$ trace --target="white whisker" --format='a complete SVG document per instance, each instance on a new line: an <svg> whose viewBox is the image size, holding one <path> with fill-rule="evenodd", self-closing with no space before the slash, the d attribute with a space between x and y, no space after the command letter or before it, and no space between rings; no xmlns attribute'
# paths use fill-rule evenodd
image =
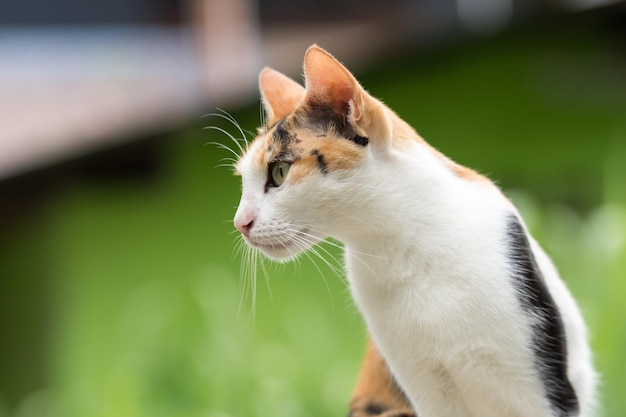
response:
<svg viewBox="0 0 626 417"><path fill-rule="evenodd" d="M330 289L326 277L313 259L309 253L310 252L323 262L340 280L347 289L347 281L345 277L345 272L342 267L342 264L334 255L321 245L314 245L318 238L318 237L312 234L296 230L289 230L295 235L291 237L291 241L295 243L312 262L322 277L329 291ZM336 243L328 241L324 241L334 247L341 248L341 246ZM332 262L325 257L322 252L333 261ZM331 303L332 301L332 293L331 296ZM334 301L333 303L333 310L334 308Z"/></svg>
<svg viewBox="0 0 626 417"><path fill-rule="evenodd" d="M273 295L270 284L270 276L265 265L264 258L260 263L266 285L270 299L270 300L273 299Z"/></svg>
<svg viewBox="0 0 626 417"><path fill-rule="evenodd" d="M237 139L231 134L224 129L218 126L207 126L203 128L206 130L215 130L225 135L231 139L235 144L240 152L235 151L221 142L209 142L205 145L217 145L217 146L228 150L238 157L245 152L244 148L241 145Z"/></svg>
<svg viewBox="0 0 626 417"><path fill-rule="evenodd" d="M297 235L298 231L292 230L293 236L290 236L293 243L303 252L300 253L308 258L319 273L324 283L330 298L333 314L335 314L335 310L334 301L333 295L325 275L319 267L311 255L314 254L318 258L322 260L332 271L336 273L336 270L334 266L330 264L327 260L323 258L316 248L311 246L313 242L306 239L302 236Z"/></svg>
<svg viewBox="0 0 626 417"><path fill-rule="evenodd" d="M246 131L243 130L240 125L232 115L226 111L220 108L216 109L221 113L211 113L203 116L206 117L212 116L215 117L219 117L230 122L234 126L235 126L241 135L241 138L236 138L229 134L228 136L234 141L241 152L243 153L243 148L240 142L247 144L248 140L245 133ZM249 131L248 133L253 136Z"/></svg>
<svg viewBox="0 0 626 417"><path fill-rule="evenodd" d="M261 126L265 126L266 124L266 115L262 100L261 102L260 100L259 103L259 117L261 124Z"/></svg>
<svg viewBox="0 0 626 417"><path fill-rule="evenodd" d="M371 254L354 250L350 250L352 251L348 252L350 256L361 263L371 271L371 269L367 263L362 259L358 255L366 257L370 257L372 258L385 260L389 258L383 256ZM342 244L333 241L328 239L327 238L325 242L334 247L342 250L344 249ZM318 230L313 229L309 227L312 231L325 235L326 234ZM334 260L339 263L336 259Z"/></svg>
<svg viewBox="0 0 626 417"><path fill-rule="evenodd" d="M320 256L320 257L329 267L333 272L341 277L344 271L340 267L333 265L328 261L324 258ZM335 256L326 249L319 245L317 245L316 248L321 250L325 253L337 264L341 265L341 263L337 260ZM300 232L301 235L315 239L317 238L309 233ZM338 248L341 248L341 246L327 240L326 241L327 243ZM308 242L312 244L312 241Z"/></svg>
<svg viewBox="0 0 626 417"><path fill-rule="evenodd" d="M238 129L241 134L243 143L247 143L248 142L248 138L247 138L246 134L247 132L250 136L254 136L255 135L251 132L247 130L242 129L241 125L240 125L232 115L226 111L220 108L216 109L221 112L225 117L224 118L229 121Z"/></svg>
<svg viewBox="0 0 626 417"><path fill-rule="evenodd" d="M251 301L251 309L249 319L254 320L256 309L256 289L257 271L258 251L254 248L250 246L242 238L238 240L237 245L238 251L241 252L241 263L240 267L241 271L240 290L241 293L238 310L238 315L241 314L244 302L244 301L250 293Z"/></svg>

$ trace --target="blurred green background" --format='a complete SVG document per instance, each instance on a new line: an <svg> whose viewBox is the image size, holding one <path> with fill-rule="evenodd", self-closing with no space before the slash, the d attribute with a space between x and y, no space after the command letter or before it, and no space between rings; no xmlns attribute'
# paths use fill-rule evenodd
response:
<svg viewBox="0 0 626 417"><path fill-rule="evenodd" d="M123 146L56 168L4 183L2 190L20 196L4 207L0 248L0 417L119 417L344 416L363 352L366 332L344 284L324 263L303 258L298 263L278 266L267 263L267 280L259 272L254 312L250 295L243 290L232 218L239 200L239 180L226 168L217 167L229 153L206 143L216 141L231 145L227 136L202 128L213 124L237 135L237 129L219 117L206 117L162 136ZM357 75L364 86L407 120L435 147L459 162L475 168L496 180L522 211L531 230L552 257L581 306L588 323L597 366L602 378L600 416L626 416L626 302L626 54L623 27L609 27L593 19L578 19L569 24L512 30L496 38L466 40L417 54L406 53ZM254 131L260 121L258 101L245 108L227 108L243 128ZM41 175L58 178L51 186L39 187ZM325 249L340 260L340 252L326 243Z"/></svg>

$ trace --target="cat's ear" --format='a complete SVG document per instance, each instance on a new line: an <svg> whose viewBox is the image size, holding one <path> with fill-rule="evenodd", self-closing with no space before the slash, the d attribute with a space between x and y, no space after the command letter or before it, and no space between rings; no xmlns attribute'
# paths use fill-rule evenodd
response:
<svg viewBox="0 0 626 417"><path fill-rule="evenodd" d="M354 76L343 65L327 52L316 45L312 45L305 54L304 67L306 86L306 96L303 103L316 106L328 106L337 114L341 115L356 128L356 133L368 138L373 147L380 149L387 149L389 145L391 136L391 128L387 113L383 104L369 95L360 85Z"/></svg>
<svg viewBox="0 0 626 417"><path fill-rule="evenodd" d="M266 66L261 72L259 76L259 85L266 114L266 119L267 125L271 125L280 119L293 112L305 96L305 91L304 87L285 75Z"/></svg>
<svg viewBox="0 0 626 417"><path fill-rule="evenodd" d="M306 102L326 105L333 109L336 113L350 115L355 122L362 116L362 89L358 82L350 72L337 60L330 54L315 44L306 51L304 62L304 71L306 83Z"/></svg>

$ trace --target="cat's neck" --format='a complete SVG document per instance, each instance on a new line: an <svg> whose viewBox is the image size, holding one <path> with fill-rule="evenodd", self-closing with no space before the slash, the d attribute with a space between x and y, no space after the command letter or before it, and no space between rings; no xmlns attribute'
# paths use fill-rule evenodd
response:
<svg viewBox="0 0 626 417"><path fill-rule="evenodd" d="M387 272L395 281L403 279L403 271L413 270L434 271L438 268L446 268L451 257L466 258L470 264L472 254L497 245L498 232L503 221L503 206L513 209L496 186L487 181L472 181L462 177L450 167L450 163L417 142L413 146L396 153L388 160L378 161L365 168L375 186L375 195L371 195L366 186L361 189L370 197L361 196L349 216L351 222L342 235L337 237L345 243L348 263L362 272L358 276L373 276ZM456 265L462 265L465 259L457 259Z"/></svg>

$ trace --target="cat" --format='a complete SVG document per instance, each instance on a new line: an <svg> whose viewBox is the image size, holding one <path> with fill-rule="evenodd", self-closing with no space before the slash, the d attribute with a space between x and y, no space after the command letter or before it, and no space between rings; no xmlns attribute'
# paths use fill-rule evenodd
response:
<svg viewBox="0 0 626 417"><path fill-rule="evenodd" d="M353 297L372 337L351 405L352 416L381 414L407 417L415 411L419 417L589 417L592 412L596 380L584 322L576 303L546 254L529 234L516 208L490 180L473 170L457 164L427 144L416 131L380 101L365 91L344 65L315 44L306 51L304 62L305 88L280 72L266 67L260 72L259 83L267 121L234 166L242 181L242 196L233 222L247 243L272 260L287 261L330 236L343 242L348 282Z"/></svg>

